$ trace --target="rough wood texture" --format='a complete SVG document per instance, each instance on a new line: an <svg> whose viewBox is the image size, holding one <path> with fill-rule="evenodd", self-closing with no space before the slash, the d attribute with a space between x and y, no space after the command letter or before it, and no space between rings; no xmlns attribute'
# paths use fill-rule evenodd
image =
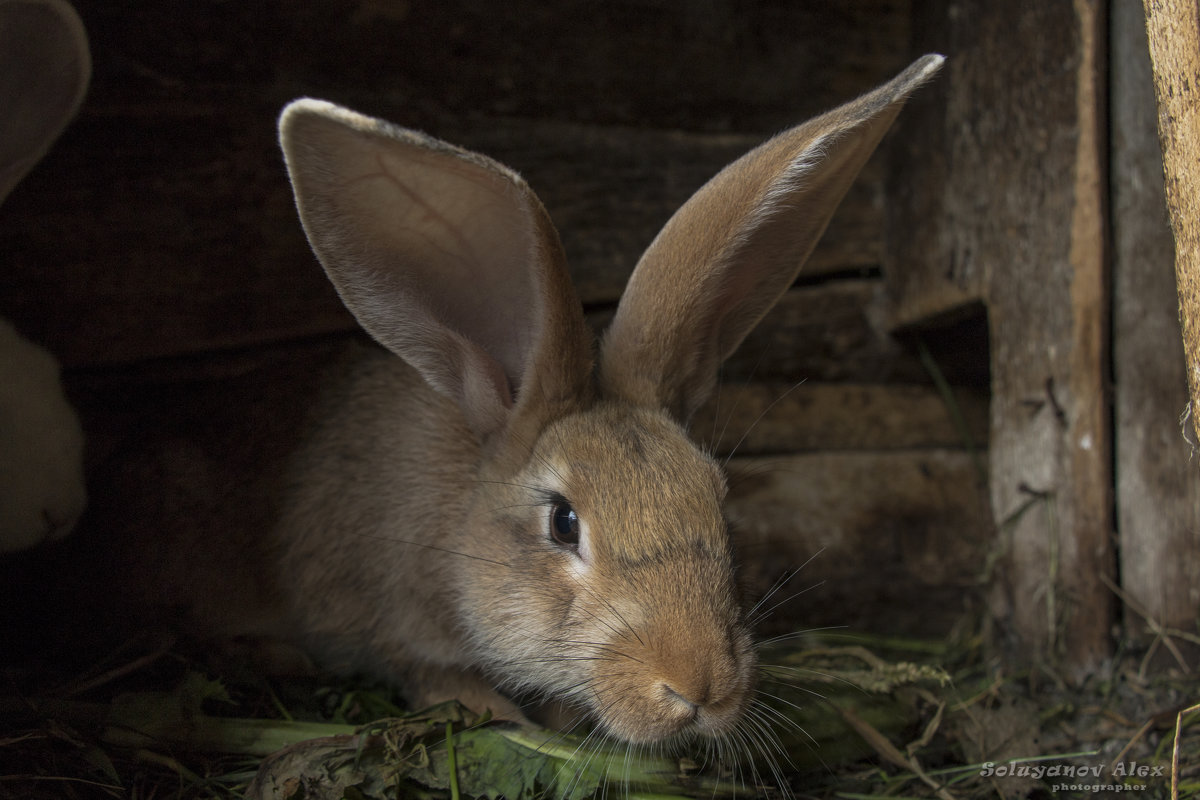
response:
<svg viewBox="0 0 1200 800"><path fill-rule="evenodd" d="M321 0L245 4L79 1L95 54L95 76L82 115L47 159L8 202L0 219L0 311L32 338L46 344L69 366L90 366L317 336L353 326L303 242L275 139L275 118L285 101L302 94L326 97L489 153L521 170L542 196L561 231L585 304L613 303L638 256L670 213L719 168L779 129L853 96L906 64L906 3L880 0L838 8L785 3L743 14L732 0L691 8L650 0L613 6L593 3L525 4L511 10L480 2ZM882 258L882 169L876 160L848 197L809 266L811 273L873 273Z"/></svg>
<svg viewBox="0 0 1200 800"><path fill-rule="evenodd" d="M880 77L907 64L908 0L860 0L854 3L764 3L748 6L739 0L718 0L682 5L672 0L521 2L501 5L485 0L263 0L233 4L224 0L75 0L95 45L97 79L91 94L100 105L153 106L165 101L207 101L267 92L284 100L306 93L335 100L363 99L372 113L387 107L412 109L418 117L435 110L462 118L513 117L713 132L764 132L778 129L872 87Z"/></svg>
<svg viewBox="0 0 1200 800"><path fill-rule="evenodd" d="M988 426L988 396L983 390L958 389L951 405L931 387L912 385L838 384L726 383L720 386L717 396L694 417L691 429L694 437L719 455L773 454L839 450L876 451L929 448L974 449L983 463Z"/></svg>
<svg viewBox="0 0 1200 800"><path fill-rule="evenodd" d="M1140 0L1116 0L1111 7L1113 202L1113 340L1117 526L1120 542L1120 571L1122 587L1139 609L1124 608L1128 631L1149 631L1138 611L1148 614L1157 625L1190 630L1200 612L1200 471L1179 419L1189 400L1174 271L1174 247L1164 197L1162 153L1156 133L1154 84L1146 38L1144 10Z"/></svg>
<svg viewBox="0 0 1200 800"><path fill-rule="evenodd" d="M1005 569L993 587L993 616L1029 659L1062 657L1070 673L1084 675L1108 654L1113 598L1101 579L1113 575L1110 446L1106 401L1108 346L1104 191L1104 19L1099 1L1017 4L976 1L948 4L936 1L919 4L913 23L921 49L944 49L949 58L939 95L916 104L923 118L909 119L909 164L943 161L942 184L906 183L912 211L899 201L889 231L901 242L884 271L894 290L896 324L913 324L981 297L988 309L992 349L991 502L1006 548ZM903 245L904 232L915 230L920 238ZM1021 513L1033 501L1044 513Z"/></svg>
<svg viewBox="0 0 1200 800"><path fill-rule="evenodd" d="M731 487L728 509L750 598L757 598L789 570L802 568L779 599L802 592L777 612L784 624L804 629L826 626L894 634L947 633L962 617L976 593L990 541L985 482L963 451L934 450L913 452L818 453L774 458L737 458L730 463Z"/></svg>
<svg viewBox="0 0 1200 800"><path fill-rule="evenodd" d="M1200 415L1195 413L1200 407L1200 15L1196 3L1183 0L1144 0L1146 22L1158 107L1158 126L1164 161L1166 198L1175 240L1175 268L1184 345L1187 356L1193 427L1200 439Z"/></svg>

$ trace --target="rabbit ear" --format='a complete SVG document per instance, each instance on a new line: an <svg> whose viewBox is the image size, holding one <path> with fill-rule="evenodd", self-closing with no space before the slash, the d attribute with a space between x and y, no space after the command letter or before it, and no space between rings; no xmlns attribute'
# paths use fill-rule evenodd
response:
<svg viewBox="0 0 1200 800"><path fill-rule="evenodd" d="M589 336L564 264L561 246L542 204L519 176L490 159L321 101L306 99L289 104L280 118L281 141L303 225L314 250L348 308L371 335L418 370L428 384L457 402L476 434L485 439L504 427L521 404L565 404L586 390L591 370Z"/></svg>
<svg viewBox="0 0 1200 800"><path fill-rule="evenodd" d="M666 408L684 422L706 400L715 385L718 367L791 284L821 235L841 198L892 122L908 95L939 68L944 58L933 54L917 61L895 79L855 101L782 134L728 166L698 191L668 222L638 263L605 338L601 353L601 390L645 406Z"/></svg>
<svg viewBox="0 0 1200 800"><path fill-rule="evenodd" d="M77 111L86 91L91 69L91 62L83 24L71 6L60 0L0 0L0 202L46 152Z"/></svg>

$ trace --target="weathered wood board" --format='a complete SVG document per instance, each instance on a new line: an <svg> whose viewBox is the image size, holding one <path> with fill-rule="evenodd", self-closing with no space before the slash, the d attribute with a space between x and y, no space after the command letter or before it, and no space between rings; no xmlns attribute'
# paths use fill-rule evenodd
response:
<svg viewBox="0 0 1200 800"><path fill-rule="evenodd" d="M561 230L585 304L613 303L638 255L673 210L720 167L769 135L871 87L906 63L907 4L901 0L872 0L843 7L790 3L743 14L740 4L723 1L692 8L651 0L619 5L573 2L504 8L477 2L342 0L172 3L77 1L92 41L95 75L83 113L49 157L9 201L0 220L0 311L74 367L264 344L347 329L351 324L308 251L296 219L275 138L275 117L286 101L305 94L331 99L488 153L517 167L542 196ZM882 170L877 160L852 192L810 265L814 272L874 271L882 256Z"/></svg>
<svg viewBox="0 0 1200 800"><path fill-rule="evenodd" d="M885 274L893 290L893 324L914 325L981 299L987 309L990 332L992 393L990 451L991 501L1006 553L992 596L994 617L1028 659L1062 659L1069 675L1084 676L1109 653L1114 598L1103 581L1114 574L1108 387L1108 293L1105 246L1104 13L1096 0L1031 4L972 2L949 4L933 0L915 6L913 28L919 48L947 52L947 72L926 99L918 98L903 124L909 133L897 176ZM942 173L926 183L913 178L922 163L942 164ZM1021 513L1033 501L1046 513Z"/></svg>
<svg viewBox="0 0 1200 800"><path fill-rule="evenodd" d="M986 391L959 387L950 401L930 386L907 384L817 383L783 383L723 383L714 398L697 412L690 425L693 437L721 457L746 453L758 455L834 451L882 452L941 448L976 452L981 467L986 461L985 447L988 433L988 397Z"/></svg>
<svg viewBox="0 0 1200 800"><path fill-rule="evenodd" d="M1150 54L1158 103L1158 126L1164 160L1166 200L1175 242L1175 269L1193 412L1200 406L1200 107L1197 78L1200 73L1200 12L1194 3L1177 0L1144 0ZM1192 424L1200 436L1200 418L1193 414Z"/></svg>
<svg viewBox="0 0 1200 800"><path fill-rule="evenodd" d="M0 274L0 313L14 320L28 336L48 344L68 366L88 366L267 343L349 329L354 326L308 248L295 213L274 132L275 104L229 109L188 108L185 113L144 116L86 116L77 122L48 161L11 198L0 221L0 246L7 258ZM672 212L715 172L761 141L758 136L680 133L504 119L479 128L444 122L440 134L512 164L538 189L563 235L576 284L585 305L615 304L638 256ZM806 275L873 270L882 258L882 170L877 161L853 190L810 263Z"/></svg>
<svg viewBox="0 0 1200 800"><path fill-rule="evenodd" d="M1186 369L1174 273L1174 247L1164 194L1162 153L1157 134L1157 113L1143 7L1140 0L1118 0L1111 5L1112 101L1112 139L1113 339L1117 530L1119 535L1121 587L1133 603L1124 610L1128 630L1152 635L1145 614L1152 625L1191 631L1200 615L1200 468L1188 440L1191 430L1184 416L1188 400Z"/></svg>
<svg viewBox="0 0 1200 800"><path fill-rule="evenodd" d="M803 592L777 612L783 631L831 626L848 635L864 630L899 635L950 631L976 599L991 541L986 481L964 452L934 449L918 451L807 454L772 458L736 458L730 463L731 487L728 511L750 598L758 598L790 570L800 569L778 599Z"/></svg>

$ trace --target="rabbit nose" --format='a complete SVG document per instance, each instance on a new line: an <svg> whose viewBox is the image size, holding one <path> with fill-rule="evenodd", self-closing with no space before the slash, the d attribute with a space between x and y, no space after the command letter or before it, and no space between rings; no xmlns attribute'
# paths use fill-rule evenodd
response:
<svg viewBox="0 0 1200 800"><path fill-rule="evenodd" d="M715 658L712 662L698 665L690 670L678 672L665 678L660 684L662 695L681 715L690 721L705 709L719 706L738 691L739 678L736 663L731 659Z"/></svg>

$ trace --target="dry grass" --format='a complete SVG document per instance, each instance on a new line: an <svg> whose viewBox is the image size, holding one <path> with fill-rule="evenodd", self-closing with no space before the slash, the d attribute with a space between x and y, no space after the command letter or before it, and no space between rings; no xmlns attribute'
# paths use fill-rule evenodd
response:
<svg viewBox="0 0 1200 800"><path fill-rule="evenodd" d="M171 647L152 647L74 676L46 668L11 673L0 706L0 796L28 798L223 798L247 796L277 798L530 797L542 794L577 799L594 795L643 796L850 798L899 797L986 798L1129 794L1139 798L1200 797L1200 680L1177 667L1151 671L1140 653L1128 653L1083 687L1068 687L1045 670L1012 674L980 657L979 647L866 640L860 645L842 648L811 640L793 649L767 651L763 689L779 712L775 729L785 752L768 763L713 764L698 753L631 755L625 747L580 746L581 738L491 723L451 705L410 715L379 687L311 681L271 682L234 666L206 664Z"/></svg>

